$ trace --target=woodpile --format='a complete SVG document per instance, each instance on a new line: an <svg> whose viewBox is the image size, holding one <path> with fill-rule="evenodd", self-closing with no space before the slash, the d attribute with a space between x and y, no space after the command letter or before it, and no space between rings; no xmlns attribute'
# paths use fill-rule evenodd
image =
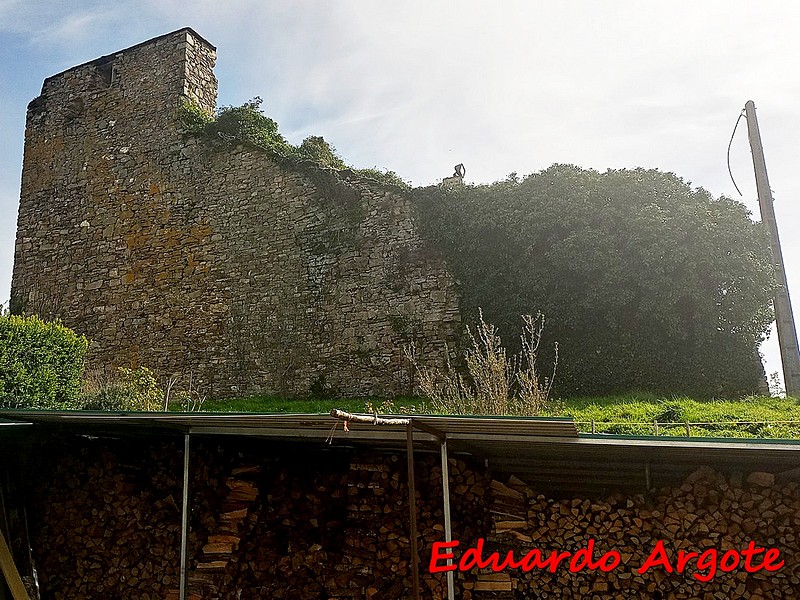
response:
<svg viewBox="0 0 800 600"><path fill-rule="evenodd" d="M222 598L251 599L264 598L349 600L411 597L411 565L405 456L399 455L360 455L324 459L316 455L273 461L262 468L254 482L260 492L247 507L206 501L208 513L196 515L199 534L194 546L204 554L215 547L201 541L217 539L215 513L233 508L249 512L238 528L227 533L238 537L210 562L198 561L190 576L193 594L204 600ZM424 597L444 597L444 577L427 573L425 558L431 544L443 538L441 469L432 457L419 457L418 494L421 587ZM461 492L453 514L465 515L454 521L457 533L472 539L487 531L491 524L483 499L489 480L469 469L463 461L451 461L451 475ZM209 475L210 480L228 482L219 490L239 488L240 484L231 485L231 478ZM203 497L213 497L214 492L207 490ZM243 467L249 477L255 470Z"/></svg>
<svg viewBox="0 0 800 600"><path fill-rule="evenodd" d="M463 460L450 457L448 467L450 481L452 538L464 544L472 544L489 533L492 526L492 517L489 511L489 486L492 481L487 469L474 469ZM417 500L419 508L421 587L421 598L447 598L445 573L432 574L428 571L433 543L444 541L444 521L441 470L441 459L437 456L418 460L417 477ZM456 597L465 600L472 600L476 574L455 572L455 585Z"/></svg>
<svg viewBox="0 0 800 600"><path fill-rule="evenodd" d="M259 492L255 479L262 473L262 465L250 464L229 468L229 475L221 478L217 472L214 476L205 460L195 465L193 472L194 506L199 507L191 531L189 544L193 551L188 576L188 600L197 600L222 597L222 590L231 585L233 578L226 574L229 569L235 570L236 556L242 539L253 527L258 517L254 511ZM168 594L167 600L179 600L179 587ZM208 456L201 451L198 456ZM223 465L216 465L218 469Z"/></svg>
<svg viewBox="0 0 800 600"><path fill-rule="evenodd" d="M40 526L32 541L43 598L63 599L118 598L145 600L161 600L179 580L179 557L181 488L179 478L182 461L181 450L171 444L145 445L97 444L74 451L64 448L50 448L58 460L57 470L42 473L41 485L29 502L32 509L29 519Z"/></svg>
<svg viewBox="0 0 800 600"><path fill-rule="evenodd" d="M599 599L613 597L656 598L666 599L795 598L800 587L800 485L792 480L797 473L777 475L762 472L725 476L703 466L688 476L680 486L662 489L651 495L555 499L539 494L514 476L505 483L492 481L494 527L486 542L484 556L496 551L504 558L510 550L518 560L532 549L540 549L545 558L553 551L574 553L593 544L595 560L608 551L619 553L620 565L606 572L598 568L571 572L567 558L552 573L549 569L505 569L498 574L483 568L474 587L475 598L553 599L566 597ZM752 540L761 548L778 548L785 565L775 571L747 572L742 563L728 573L715 566L713 577L711 567L699 568L696 557L688 560L682 574L677 569L678 551L701 553L716 548L717 558L728 551L745 549ZM656 560L663 555L654 552L660 540L673 570L670 574L659 560L644 573L638 572L652 555ZM759 565L764 557L762 553L752 564ZM708 580L698 581L696 574Z"/></svg>
<svg viewBox="0 0 800 600"><path fill-rule="evenodd" d="M449 462L453 539L460 541L455 557L482 541L484 557L512 552L517 559L537 548L546 559L553 550L572 555L591 546L594 560L613 550L621 563L608 571L587 567L571 573L568 558L554 568L455 571L456 597L464 600L632 597L654 599L793 598L800 587L800 488L797 473L722 474L700 467L679 485L640 495L555 498L538 493L518 477L493 479L488 471L452 457ZM253 600L262 598L311 600L398 599L411 598L411 556L405 455L331 452L233 440L222 443L193 442L188 573L190 600ZM182 449L166 441L141 448L128 442L88 441L46 453L54 457L51 469L43 470L43 484L31 500L34 552L44 599L178 599ZM439 454L418 453L416 467L421 598L446 599L446 574L427 571L434 544L445 540ZM692 560L681 574L658 566L644 573L636 572L661 540L674 567L677 551L742 550L752 540L761 547L777 547L785 566L772 572L718 571L707 583L694 577L705 572Z"/></svg>

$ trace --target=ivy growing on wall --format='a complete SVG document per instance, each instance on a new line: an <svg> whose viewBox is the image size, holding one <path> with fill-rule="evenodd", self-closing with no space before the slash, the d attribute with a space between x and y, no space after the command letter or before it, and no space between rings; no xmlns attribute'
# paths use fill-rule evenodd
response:
<svg viewBox="0 0 800 600"><path fill-rule="evenodd" d="M221 107L214 116L188 101L182 108L181 117L185 133L201 139L213 149L219 151L242 145L266 152L282 167L305 176L313 182L317 198L326 209L335 211L336 227L324 227L328 235L312 247L312 252L324 254L352 246L356 243L358 228L366 217L366 207L358 188L350 183L359 182L397 192L407 192L410 186L393 172L374 169L357 169L348 166L337 153L335 149L320 136L309 136L296 146L288 142L279 132L278 124L261 111L261 98L257 97L242 105Z"/></svg>
<svg viewBox="0 0 800 600"><path fill-rule="evenodd" d="M744 204L725 197L715 198L701 188L695 188L672 173L642 169L609 170L603 173L570 165L556 165L521 179L513 175L492 185L420 188L413 191L422 234L443 250L461 286L466 314L474 318L481 306L488 321L498 326L510 346L519 316L543 311L548 323L542 346L546 355L554 340L559 343L559 374L554 385L559 395L602 395L633 391L725 397L757 392L765 380L758 350L773 318L770 300L776 281L762 224L753 222Z"/></svg>
<svg viewBox="0 0 800 600"><path fill-rule="evenodd" d="M278 124L264 114L261 108L262 99L257 97L239 106L228 106L218 109L215 115L211 115L194 104L187 102L182 108L181 117L186 133L203 139L213 147L220 148L242 145L259 148L269 153L283 165L300 171L307 175L324 191L343 192L341 184L348 178L354 177L395 190L406 191L411 187L393 171L383 171L372 168L358 169L347 165L332 146L320 136L309 136L298 146L292 145L279 132Z"/></svg>

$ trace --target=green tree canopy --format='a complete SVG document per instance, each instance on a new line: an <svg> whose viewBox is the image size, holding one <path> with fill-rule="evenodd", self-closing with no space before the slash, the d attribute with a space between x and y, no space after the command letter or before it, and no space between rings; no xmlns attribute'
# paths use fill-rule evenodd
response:
<svg viewBox="0 0 800 600"><path fill-rule="evenodd" d="M765 234L742 204L725 197L715 198L701 188L695 189L674 174L645 169L596 171L569 165L556 165L520 180L515 175L489 186L417 189L416 196L423 233L445 252L462 286L465 308L473 314L482 306L486 319L496 324L509 346L521 315L542 311L548 319L541 352L559 342L559 365L555 385L561 395L607 394L636 390L707 396L742 394L756 391L764 376L758 349L773 318L770 300L775 282Z"/></svg>

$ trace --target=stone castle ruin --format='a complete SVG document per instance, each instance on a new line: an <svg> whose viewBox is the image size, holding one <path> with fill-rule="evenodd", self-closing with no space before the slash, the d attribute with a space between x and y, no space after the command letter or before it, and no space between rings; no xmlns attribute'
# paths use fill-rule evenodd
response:
<svg viewBox="0 0 800 600"><path fill-rule="evenodd" d="M350 172L335 173L337 186L320 186L319 179L279 163L265 151L239 145L221 151L185 134L179 114L187 101L211 113L216 107L215 48L191 29L184 28L46 78L41 95L29 104L12 289L12 308L56 318L91 339L90 366L149 366L163 379L174 376L201 383L215 397L259 393L303 394L312 389L352 394L394 394L410 392L412 372L403 348L414 340L421 361L432 361L460 331L459 295L443 258L419 238L410 199Z"/></svg>

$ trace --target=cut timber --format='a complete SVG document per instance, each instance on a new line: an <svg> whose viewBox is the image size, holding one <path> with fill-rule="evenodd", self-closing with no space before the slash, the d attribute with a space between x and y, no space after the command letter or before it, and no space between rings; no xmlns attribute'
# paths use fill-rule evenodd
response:
<svg viewBox="0 0 800 600"><path fill-rule="evenodd" d="M490 574L479 574L474 589L476 591L511 591L513 587L513 583L508 573L494 573Z"/></svg>
<svg viewBox="0 0 800 600"><path fill-rule="evenodd" d="M366 424L383 425L399 425L406 426L411 423L411 419L405 418L390 418L378 417L377 414L372 416L368 415L353 414L337 409L332 409L330 413L331 416L340 420Z"/></svg>
<svg viewBox="0 0 800 600"><path fill-rule="evenodd" d="M232 474L235 477L246 475L253 475L258 474L262 472L262 467L259 465L248 465L246 466L238 467L233 469Z"/></svg>
<svg viewBox="0 0 800 600"><path fill-rule="evenodd" d="M0 532L0 566L12 595L13 600L30 600L15 564L9 548L1 531Z"/></svg>
<svg viewBox="0 0 800 600"><path fill-rule="evenodd" d="M239 537L232 535L221 535L210 535L207 543L203 547L204 554L231 554L238 546L240 541Z"/></svg>
<svg viewBox="0 0 800 600"><path fill-rule="evenodd" d="M258 495L258 488L251 482L230 478L225 485L231 490L226 499L230 502L252 502Z"/></svg>
<svg viewBox="0 0 800 600"><path fill-rule="evenodd" d="M492 481L491 488L496 495L505 496L512 498L519 501L526 501L526 498L524 494L505 485L498 481Z"/></svg>
<svg viewBox="0 0 800 600"><path fill-rule="evenodd" d="M529 526L527 521L497 521L495 524L496 531L499 532L518 529L523 529Z"/></svg>
<svg viewBox="0 0 800 600"><path fill-rule="evenodd" d="M206 570L224 570L229 562L224 560L220 560L218 561L212 561L204 563L199 563L196 568L201 571Z"/></svg>

